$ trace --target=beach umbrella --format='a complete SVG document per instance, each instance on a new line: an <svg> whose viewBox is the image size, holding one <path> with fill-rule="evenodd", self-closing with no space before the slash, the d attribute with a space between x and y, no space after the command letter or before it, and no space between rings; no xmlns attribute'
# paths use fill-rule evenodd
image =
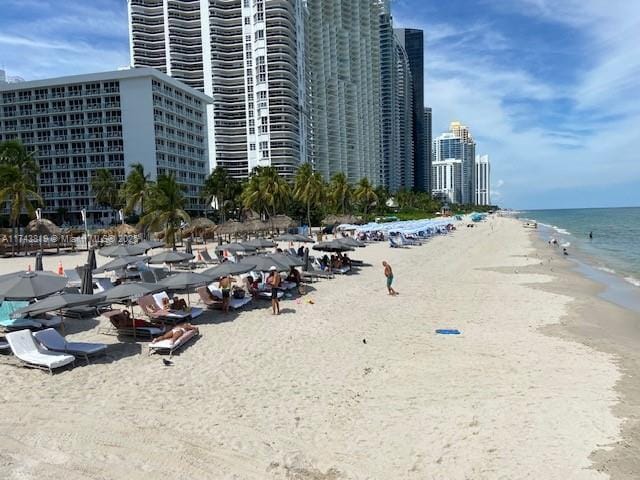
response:
<svg viewBox="0 0 640 480"><path fill-rule="evenodd" d="M316 241L311 238L304 235L298 234L294 234L294 237L296 237L296 239L295 241L303 243L316 243L314 242Z"/></svg>
<svg viewBox="0 0 640 480"><path fill-rule="evenodd" d="M341 238L337 238L335 241L339 242L345 245L352 247L362 247L366 246L366 244L350 237L345 237Z"/></svg>
<svg viewBox="0 0 640 480"><path fill-rule="evenodd" d="M35 265L35 270L38 271L43 271L43 263L41 251L36 254Z"/></svg>
<svg viewBox="0 0 640 480"><path fill-rule="evenodd" d="M315 250L330 252L338 252L351 251L355 249L336 240L331 240L333 241L320 242L312 247Z"/></svg>
<svg viewBox="0 0 640 480"><path fill-rule="evenodd" d="M35 219L30 221L25 228L25 233L32 235L57 236L61 235L62 231L61 228L56 225L51 221L44 218L40 220Z"/></svg>
<svg viewBox="0 0 640 480"><path fill-rule="evenodd" d="M255 255L243 257L238 263L243 264L256 266L252 269L255 270L265 272L270 270L271 268L275 266L277 270L283 272L289 270L289 267L272 258L265 256Z"/></svg>
<svg viewBox="0 0 640 480"><path fill-rule="evenodd" d="M193 254L192 245L192 239L190 238L188 238L185 244L185 253L189 254Z"/></svg>
<svg viewBox="0 0 640 480"><path fill-rule="evenodd" d="M36 271L32 272L20 272L0 277L0 299L11 300L30 300L43 298L55 293L63 290L67 283L68 278L56 274L52 272Z"/></svg>
<svg viewBox="0 0 640 480"><path fill-rule="evenodd" d="M88 252L87 263L93 271L97 268L95 248L91 247Z"/></svg>
<svg viewBox="0 0 640 480"><path fill-rule="evenodd" d="M135 245L135 246L139 248L144 249L144 253L145 252L151 249L157 248L164 247L164 243L159 241L151 240L145 240L141 242Z"/></svg>
<svg viewBox="0 0 640 480"><path fill-rule="evenodd" d="M245 273L255 269L256 265L252 263L242 263L224 262L222 264L212 268L206 270L201 274L210 277L214 279L217 279L231 275L237 275Z"/></svg>
<svg viewBox="0 0 640 480"><path fill-rule="evenodd" d="M297 234L287 234L289 233L275 237L276 242L277 241L288 242L296 242L300 241Z"/></svg>
<svg viewBox="0 0 640 480"><path fill-rule="evenodd" d="M229 243L231 244L221 245L216 247L216 251L227 251L233 254L241 253L245 254L249 253L253 253L258 249L252 246L241 243Z"/></svg>
<svg viewBox="0 0 640 480"><path fill-rule="evenodd" d="M275 247L277 244L274 242L270 240L262 238L257 238L255 239L250 240L243 242L242 241L242 245L248 245L248 246L256 248L256 249L269 248Z"/></svg>
<svg viewBox="0 0 640 480"><path fill-rule="evenodd" d="M11 317L18 318L27 314L33 316L48 312L81 306L89 306L97 304L105 298L104 294L97 295L75 294L62 293L49 296L42 300L32 303L27 306L14 311Z"/></svg>
<svg viewBox="0 0 640 480"><path fill-rule="evenodd" d="M101 248L98 253L103 256L108 257L116 257L131 256L142 255L146 250L138 245L122 245L117 245Z"/></svg>
<svg viewBox="0 0 640 480"><path fill-rule="evenodd" d="M170 290L185 290L192 287L204 285L211 282L211 277L207 275L193 272L181 272L161 280L158 284L160 286Z"/></svg>
<svg viewBox="0 0 640 480"><path fill-rule="evenodd" d="M126 268L130 265L143 261L149 260L149 257L143 256L123 256L110 261L104 265L94 270L96 274L108 271L112 271L121 270Z"/></svg>
<svg viewBox="0 0 640 480"><path fill-rule="evenodd" d="M184 272L170 276L160 281L159 284L169 290L187 290L187 299L189 306L190 304L189 289L196 287L206 285L211 282L212 278L209 276L192 272Z"/></svg>
<svg viewBox="0 0 640 480"><path fill-rule="evenodd" d="M131 283L121 284L110 289L103 293L105 294L104 303L118 303L129 304L135 301L136 299L148 294L155 293L164 290L165 287L159 284L146 283L140 282L129 282Z"/></svg>
<svg viewBox="0 0 640 480"><path fill-rule="evenodd" d="M93 294L93 282L92 269L89 264L85 264L81 269L82 276L81 277L81 282L80 293L90 295L88 294Z"/></svg>
<svg viewBox="0 0 640 480"><path fill-rule="evenodd" d="M194 256L192 253L188 253L175 251L165 251L150 257L149 262L151 264L161 264L166 263L168 264L185 262L194 258Z"/></svg>
<svg viewBox="0 0 640 480"><path fill-rule="evenodd" d="M296 256L288 255L281 253L273 253L265 255L265 256L274 260L284 265L289 267L293 266L294 267L300 267L304 265L304 261Z"/></svg>

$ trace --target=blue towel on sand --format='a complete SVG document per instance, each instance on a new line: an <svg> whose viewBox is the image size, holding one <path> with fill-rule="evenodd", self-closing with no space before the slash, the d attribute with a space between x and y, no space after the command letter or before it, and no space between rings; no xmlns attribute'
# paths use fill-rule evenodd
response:
<svg viewBox="0 0 640 480"><path fill-rule="evenodd" d="M437 329L434 331L438 334L453 335L457 335L461 333L459 330L455 329Z"/></svg>

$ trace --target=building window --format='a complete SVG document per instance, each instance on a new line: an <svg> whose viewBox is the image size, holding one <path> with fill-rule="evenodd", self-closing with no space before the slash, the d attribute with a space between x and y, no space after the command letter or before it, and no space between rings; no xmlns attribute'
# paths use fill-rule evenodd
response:
<svg viewBox="0 0 640 480"><path fill-rule="evenodd" d="M245 17L244 20L244 24L246 25L250 25L251 22L250 17Z"/></svg>
<svg viewBox="0 0 640 480"><path fill-rule="evenodd" d="M250 143L250 151L254 151L256 150L256 146L255 143Z"/></svg>

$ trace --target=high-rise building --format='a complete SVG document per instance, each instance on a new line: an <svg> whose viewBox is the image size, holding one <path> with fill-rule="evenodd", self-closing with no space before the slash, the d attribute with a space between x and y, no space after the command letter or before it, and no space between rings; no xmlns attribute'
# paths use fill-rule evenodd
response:
<svg viewBox="0 0 640 480"><path fill-rule="evenodd" d="M462 160L454 158L448 158L441 161L437 160L432 163L432 196L445 203L456 204L462 203Z"/></svg>
<svg viewBox="0 0 640 480"><path fill-rule="evenodd" d="M313 159L315 168L327 179L336 172L344 172L349 180L354 183L366 176L375 186L383 183L381 128L381 82L380 15L388 10L388 1L356 0L307 0L308 14L307 32L309 77L311 81L311 114L313 126Z"/></svg>
<svg viewBox="0 0 640 480"><path fill-rule="evenodd" d="M432 190L431 189L431 176L432 170L431 165L433 160L432 155L432 107L425 107L424 112L424 136L426 148L426 161L427 179L426 183L428 191Z"/></svg>
<svg viewBox="0 0 640 480"><path fill-rule="evenodd" d="M434 177L439 173L436 167L440 168L442 163L452 159L459 160L461 172L460 177L460 192L456 191L453 197L455 203L471 204L475 202L475 149L476 145L467 127L457 122L451 122L449 132L442 134L433 141L432 156L432 193L436 196L441 193L441 189L442 182Z"/></svg>
<svg viewBox="0 0 640 480"><path fill-rule="evenodd" d="M489 155L477 155L475 163L475 205L491 205L490 190L491 192L490 166Z"/></svg>
<svg viewBox="0 0 640 480"><path fill-rule="evenodd" d="M80 210L87 209L89 223L109 222L114 215L112 209L96 203L90 181L99 169L108 169L118 184L123 182L132 164L141 163L153 181L160 174L172 174L185 190L188 211L197 212L202 210L200 191L208 171L206 107L213 99L154 69L141 68L16 83L0 83L0 140L20 140L35 157L40 167L40 193L43 198L45 214L54 214L63 208L72 221L80 224Z"/></svg>
<svg viewBox="0 0 640 480"><path fill-rule="evenodd" d="M304 0L129 0L129 16L132 65L157 68L212 97L215 101L208 109L211 168L222 165L234 178L245 178L255 166L274 166L285 178L294 175L300 162L308 160L308 139L307 74L305 68L305 27L306 9Z"/></svg>
<svg viewBox="0 0 640 480"><path fill-rule="evenodd" d="M397 37L407 54L413 82L413 94L414 162L414 189L425 192L429 190L429 185L428 181L429 173L427 161L427 150L431 147L426 142L424 134L424 35L422 30L401 28L395 30Z"/></svg>
<svg viewBox="0 0 640 480"><path fill-rule="evenodd" d="M390 191L395 192L402 188L413 189L414 185L413 101L413 81L406 52L394 33L390 14L386 12L380 16L381 24L380 40L381 62L381 102L382 110L381 114L382 130L381 136L382 146L382 182Z"/></svg>

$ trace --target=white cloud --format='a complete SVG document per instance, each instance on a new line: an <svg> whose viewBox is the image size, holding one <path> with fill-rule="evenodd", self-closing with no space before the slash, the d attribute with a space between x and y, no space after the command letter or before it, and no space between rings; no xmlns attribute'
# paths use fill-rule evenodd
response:
<svg viewBox="0 0 640 480"><path fill-rule="evenodd" d="M498 193L506 206L534 206L545 191L618 184L640 180L640 163L636 160L640 133L632 127L640 123L640 98L636 94L640 76L640 60L636 46L640 44L640 2L625 2L620 10L608 3L596 1L517 0L513 2L488 1L495 8L509 8L544 21L566 22L563 26L585 41L582 47L589 55L590 65L576 75L576 80L568 83L543 79L525 70L513 67L500 52L485 48L474 28L459 30L456 25L443 23L441 18L421 25L395 12L395 26L408 26L425 29L425 103L433 108L435 138L453 119L467 123L478 143L478 151L491 155L493 177L501 179ZM558 110L560 104L568 106L555 125L544 115ZM474 45L480 47L464 49L460 45ZM513 100L523 101L514 106ZM513 44L505 48L519 48ZM632 201L640 203L640 196Z"/></svg>

